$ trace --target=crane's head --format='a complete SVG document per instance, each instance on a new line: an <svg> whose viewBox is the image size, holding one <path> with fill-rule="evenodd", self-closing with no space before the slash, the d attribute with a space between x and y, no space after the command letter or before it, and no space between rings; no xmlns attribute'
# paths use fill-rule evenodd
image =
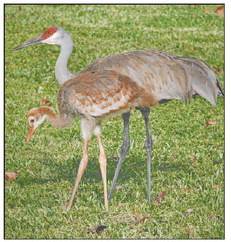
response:
<svg viewBox="0 0 231 242"><path fill-rule="evenodd" d="M46 113L42 110L45 108L41 107L39 108L35 108L31 109L28 113L28 119L29 125L28 132L26 140L27 145L28 144L36 129L39 126L44 122L47 117Z"/></svg>
<svg viewBox="0 0 231 242"><path fill-rule="evenodd" d="M72 45L73 43L71 37L67 31L59 27L50 27L42 34L14 48L14 50L18 50L29 46L40 44L63 45L62 44L69 42L68 43Z"/></svg>

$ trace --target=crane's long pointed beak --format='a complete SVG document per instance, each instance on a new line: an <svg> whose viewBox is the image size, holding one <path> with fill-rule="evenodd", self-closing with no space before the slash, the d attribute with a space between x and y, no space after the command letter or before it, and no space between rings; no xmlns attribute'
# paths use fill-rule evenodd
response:
<svg viewBox="0 0 231 242"><path fill-rule="evenodd" d="M37 37L22 44L13 48L14 50L18 50L26 47L38 44L41 44L41 41L44 40L41 35L39 36L37 36Z"/></svg>
<svg viewBox="0 0 231 242"><path fill-rule="evenodd" d="M26 142L28 144L35 131L35 128L31 126L29 126L27 135Z"/></svg>

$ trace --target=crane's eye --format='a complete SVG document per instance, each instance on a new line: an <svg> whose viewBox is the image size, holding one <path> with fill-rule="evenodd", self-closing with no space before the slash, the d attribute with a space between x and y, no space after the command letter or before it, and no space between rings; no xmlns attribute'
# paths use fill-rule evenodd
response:
<svg viewBox="0 0 231 242"><path fill-rule="evenodd" d="M42 36L42 38L46 39L47 38L51 36L56 32L57 32L57 29L53 27L54 28L50 28L45 31Z"/></svg>

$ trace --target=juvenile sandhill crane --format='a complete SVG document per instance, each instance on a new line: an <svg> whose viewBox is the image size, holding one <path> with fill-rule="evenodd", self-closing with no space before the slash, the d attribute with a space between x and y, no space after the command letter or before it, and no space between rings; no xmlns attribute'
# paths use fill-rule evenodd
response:
<svg viewBox="0 0 231 242"><path fill-rule="evenodd" d="M103 57L98 59L92 63L87 67L81 73L88 71L113 70L121 74L129 77L141 87L151 92L155 97L159 103L165 102L175 99L181 99L189 103L193 95L199 95L206 99L215 107L217 96L223 96L218 80L215 74L208 65L199 59L190 57L181 57L165 52L158 50L139 50ZM55 75L57 80L60 85L74 76L79 75L70 73L67 67L68 61L73 49L73 42L69 33L65 30L59 27L51 27L41 35L13 49L18 50L28 46L45 43L46 44L59 45L61 50L55 66ZM123 141L121 148L121 155L118 162L109 195L109 200L116 185L118 176L126 155L130 147L129 128L129 124L130 112L122 114L124 122ZM142 114L145 120L147 140L145 145L147 152L147 175L148 197L148 202L150 202L151 177L151 161L152 139L149 127L149 118L150 108L146 108L138 107Z"/></svg>
<svg viewBox="0 0 231 242"><path fill-rule="evenodd" d="M81 126L82 136L84 140L83 156L79 166L74 188L69 202L67 206L68 211L72 205L74 197L79 185L80 181L88 162L88 147L90 136L94 133L97 137L100 153L99 160L104 188L104 200L105 208L108 212L107 182L106 173L106 155L101 140L100 122L104 119L109 117L128 112L132 108L137 106L146 107L152 106L158 103L156 100L154 95L143 88L139 86L128 77L109 70L106 71L90 72L83 73L67 81L60 87L58 95L58 103L59 115L56 115L50 108L46 107L33 108L29 111L28 116L29 126L27 138L27 142L28 144L36 128L43 123L46 118L51 122L53 126L60 128L70 125L75 117L78 116L81 118Z"/></svg>

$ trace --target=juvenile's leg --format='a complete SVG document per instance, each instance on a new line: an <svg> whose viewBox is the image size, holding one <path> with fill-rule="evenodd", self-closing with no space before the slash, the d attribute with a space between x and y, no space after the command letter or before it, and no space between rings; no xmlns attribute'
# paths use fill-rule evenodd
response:
<svg viewBox="0 0 231 242"><path fill-rule="evenodd" d="M66 208L67 210L68 211L69 211L73 203L74 198L76 193L78 189L79 184L83 174L87 166L88 160L88 148L89 140L87 139L83 141L85 142L84 143L83 156L79 165L77 176L76 178L74 187L68 204Z"/></svg>
<svg viewBox="0 0 231 242"><path fill-rule="evenodd" d="M97 139L100 151L99 160L101 172L103 182L104 190L104 202L106 211L108 211L108 205L107 188L107 177L106 173L107 171L106 167L107 163L106 156L103 145L102 144L101 140L100 135L97 135Z"/></svg>
<svg viewBox="0 0 231 242"><path fill-rule="evenodd" d="M75 182L74 188L68 204L67 206L67 210L70 210L71 207L76 193L78 189L79 184L83 174L87 166L88 160L88 147L91 134L92 134L96 124L96 121L93 119L89 120L82 118L81 121L81 128L82 136L84 140L83 156L79 165L79 166L76 179Z"/></svg>

